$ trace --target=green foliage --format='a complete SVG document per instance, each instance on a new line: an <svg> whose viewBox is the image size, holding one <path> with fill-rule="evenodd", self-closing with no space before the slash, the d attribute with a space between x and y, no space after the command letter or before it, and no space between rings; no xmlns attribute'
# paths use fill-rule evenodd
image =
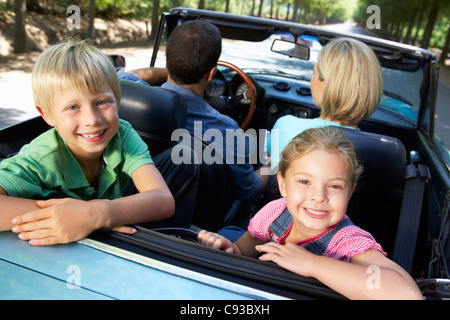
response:
<svg viewBox="0 0 450 320"><path fill-rule="evenodd" d="M366 12L368 6L375 4L380 8L381 14L381 30L370 30L381 37L420 46L428 46L434 48L444 48L445 40L450 24L450 6L448 6L448 0L414 0L404 1L398 0L394 1L390 0L358 0L358 4L354 16L354 20L358 22L362 27L366 27L366 22L370 14ZM427 35L426 31L427 27L432 30L431 35ZM433 19L433 12L437 13Z"/></svg>
<svg viewBox="0 0 450 320"><path fill-rule="evenodd" d="M425 31L427 23L430 18L433 4L438 6L437 17L433 24L433 31L428 42L431 47L442 48L450 25L450 7L447 0L308 0L206 0L206 9L224 12L227 1L229 5L229 12L238 14L251 15L257 15L262 2L261 16L315 24L334 23L352 19L364 28L370 15L366 12L369 5L377 5L381 11L381 30L368 30L375 32L381 37L420 45L426 35ZM159 2L159 13L168 11L171 7L181 7L198 8L199 0L95 0L96 6L96 16L103 17L111 19L121 17L138 19L151 18L154 2ZM27 0L27 9L31 11L52 13L59 12L64 12L69 5L78 5L85 14L89 13L89 0ZM13 15L14 0L0 0L0 15L6 14ZM298 12L293 13L296 7Z"/></svg>

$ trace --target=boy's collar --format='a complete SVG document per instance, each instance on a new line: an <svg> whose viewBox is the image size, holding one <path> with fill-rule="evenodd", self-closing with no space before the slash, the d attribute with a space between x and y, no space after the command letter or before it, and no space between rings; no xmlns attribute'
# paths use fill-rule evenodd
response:
<svg viewBox="0 0 450 320"><path fill-rule="evenodd" d="M62 138L57 131L55 131L57 138L59 141L60 148L58 148L60 157L62 170L61 174L63 177L67 187L70 189L89 187L90 185L84 174L83 170L63 139ZM108 144L103 153L102 158L102 165L104 170L113 171L121 163L122 157L118 140L116 134ZM66 168L71 168L68 170L64 169Z"/></svg>

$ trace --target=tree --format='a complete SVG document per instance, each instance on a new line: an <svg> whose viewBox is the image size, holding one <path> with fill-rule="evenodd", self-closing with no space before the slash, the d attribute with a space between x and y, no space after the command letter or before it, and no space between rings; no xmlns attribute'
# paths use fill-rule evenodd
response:
<svg viewBox="0 0 450 320"><path fill-rule="evenodd" d="M447 31L447 33L445 43L440 56L439 60L439 64L444 65L446 60L449 53L450 31L450 27Z"/></svg>
<svg viewBox="0 0 450 320"><path fill-rule="evenodd" d="M94 29L94 21L96 8L95 5L95 0L89 0L89 19L87 32L87 36L88 38L92 38L93 37Z"/></svg>
<svg viewBox="0 0 450 320"><path fill-rule="evenodd" d="M159 14L160 8L160 1L158 0L153 0L153 6L151 22L152 28L151 26L151 31L150 40L152 40L156 38L156 36L159 24L159 18L160 12Z"/></svg>
<svg viewBox="0 0 450 320"><path fill-rule="evenodd" d="M432 35L433 29L436 22L437 17L439 8L439 0L433 0L431 8L429 13L427 25L426 25L424 33L422 40L421 45L424 48L428 48L430 44L430 42Z"/></svg>
<svg viewBox="0 0 450 320"><path fill-rule="evenodd" d="M14 53L22 53L26 51L26 37L25 26L26 4L26 0L15 0L14 6L15 18L13 41Z"/></svg>

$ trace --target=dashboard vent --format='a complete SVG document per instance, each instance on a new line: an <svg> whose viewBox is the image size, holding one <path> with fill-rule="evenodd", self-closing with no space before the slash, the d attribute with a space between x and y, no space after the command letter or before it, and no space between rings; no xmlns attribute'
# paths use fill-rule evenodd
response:
<svg viewBox="0 0 450 320"><path fill-rule="evenodd" d="M311 91L310 88L304 87L300 87L296 89L296 92L300 95L304 96L308 96L311 95Z"/></svg>
<svg viewBox="0 0 450 320"><path fill-rule="evenodd" d="M290 85L286 82L280 81L278 82L276 82L273 84L274 88L280 91L288 91L290 89Z"/></svg>

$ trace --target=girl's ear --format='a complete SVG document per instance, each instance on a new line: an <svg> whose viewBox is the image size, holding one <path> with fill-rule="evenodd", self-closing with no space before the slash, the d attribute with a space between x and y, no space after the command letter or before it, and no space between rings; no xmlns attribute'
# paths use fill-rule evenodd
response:
<svg viewBox="0 0 450 320"><path fill-rule="evenodd" d="M281 197L286 197L286 187L285 180L282 175L281 172L278 172L277 174L277 178L280 194L283 196Z"/></svg>
<svg viewBox="0 0 450 320"><path fill-rule="evenodd" d="M54 127L54 123L53 121L46 111L40 106L36 105L36 108L39 113L48 125Z"/></svg>

